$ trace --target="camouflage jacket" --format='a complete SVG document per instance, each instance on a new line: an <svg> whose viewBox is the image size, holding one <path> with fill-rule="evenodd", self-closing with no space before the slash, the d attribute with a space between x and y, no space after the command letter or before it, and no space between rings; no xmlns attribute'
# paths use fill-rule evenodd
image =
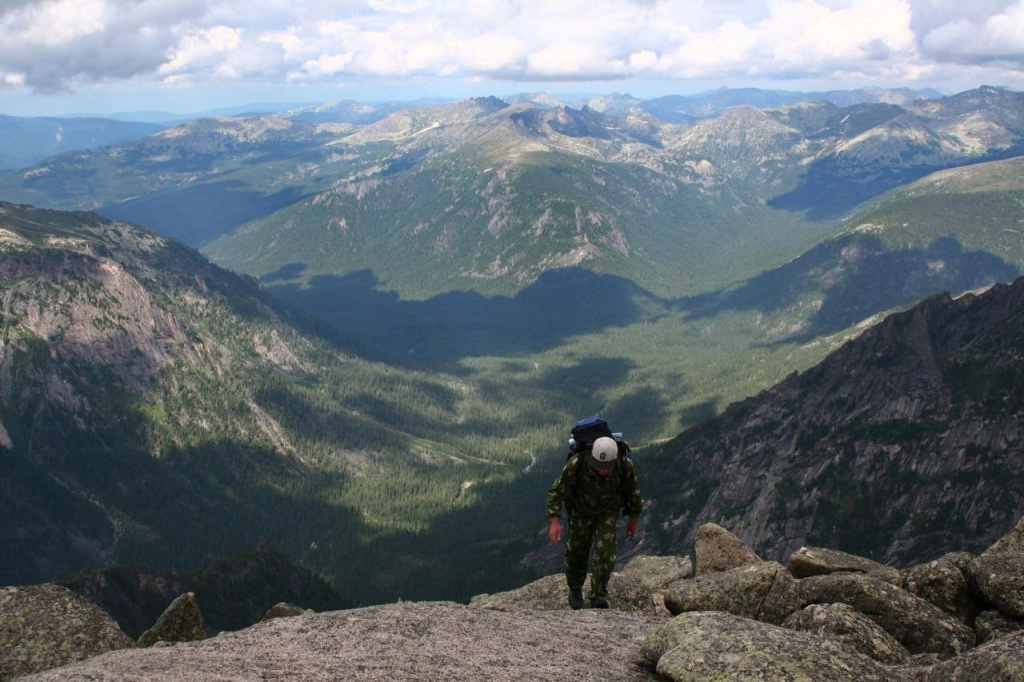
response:
<svg viewBox="0 0 1024 682"><path fill-rule="evenodd" d="M604 478L584 461L585 454L576 454L569 459L547 494L547 509L549 517L559 516L563 503L572 504L572 512L587 515L598 515L621 508L625 514L635 518L642 512L642 500L638 486L635 468L631 459L627 457L620 457L616 462L616 470L610 475ZM577 476L577 466L582 468Z"/></svg>

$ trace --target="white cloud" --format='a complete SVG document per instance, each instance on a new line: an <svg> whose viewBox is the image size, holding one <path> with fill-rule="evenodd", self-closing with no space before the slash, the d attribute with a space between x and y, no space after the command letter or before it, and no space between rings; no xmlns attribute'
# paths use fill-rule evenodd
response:
<svg viewBox="0 0 1024 682"><path fill-rule="evenodd" d="M1024 0L1021 0L987 16L961 15L953 14L946 23L931 28L922 40L922 47L927 53L944 60L969 62L1005 59L1015 60L1024 67Z"/></svg>
<svg viewBox="0 0 1024 682"><path fill-rule="evenodd" d="M627 0L371 0L360 2L329 0L131 0L8 0L0 5L0 83L10 85L17 74L20 84L39 90L55 90L82 83L145 78L175 82L214 83L219 79L257 79L262 82L321 83L353 78L400 78L411 76L535 81L646 78L761 79L846 77L865 81L921 78L950 65L970 65L1001 60L1020 64L1024 49L1024 0Z"/></svg>

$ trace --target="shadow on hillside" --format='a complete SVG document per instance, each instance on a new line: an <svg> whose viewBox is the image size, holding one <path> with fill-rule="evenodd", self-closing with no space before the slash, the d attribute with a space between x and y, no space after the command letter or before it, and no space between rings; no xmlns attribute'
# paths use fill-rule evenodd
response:
<svg viewBox="0 0 1024 682"><path fill-rule="evenodd" d="M923 249L890 249L877 236L849 235L822 244L780 268L763 273L737 288L678 301L677 305L696 318L712 317L727 311L781 312L788 308L796 308L809 297L817 298L817 310L807 318L809 326L799 331L799 339L837 332L858 323L874 314L945 291L956 293L1016 279L1022 273L1019 267L985 251L965 251L957 239L941 238Z"/></svg>
<svg viewBox="0 0 1024 682"><path fill-rule="evenodd" d="M656 304L659 299L627 279L594 273L578 267L548 271L514 297L485 296L475 292L455 291L421 301L401 300L396 292L380 290L378 278L368 269L342 276L316 276L304 287L295 283L277 284L300 274L303 266L293 263L263 278L276 296L331 324L340 343L369 358L411 367L440 367L473 356L514 356L539 352L560 346L570 336L597 332L615 326L626 326L645 319L644 300Z"/></svg>
<svg viewBox="0 0 1024 682"><path fill-rule="evenodd" d="M818 221L839 218L867 200L951 166L947 165L927 165L908 167L896 167L883 160L859 169L855 175L851 175L848 159L828 157L813 162L802 176L798 185L792 191L769 200L769 205L775 208L797 212L805 212L806 219ZM974 160L970 163L978 163L1015 157L1024 153L1024 146L1016 145L1009 149Z"/></svg>
<svg viewBox="0 0 1024 682"><path fill-rule="evenodd" d="M834 220L843 216L865 201L942 169L945 166L934 166L906 168L883 166L870 167L867 172L851 177L848 170L833 158L825 158L812 163L802 176L798 185L789 192L769 200L768 205L780 209L795 212L805 212L805 218L814 221Z"/></svg>
<svg viewBox="0 0 1024 682"><path fill-rule="evenodd" d="M246 189L246 185L239 181L224 181L215 183L198 185L108 205L97 209L97 213L109 219L145 225L162 234L196 247L230 233L243 224L260 218L300 201L304 196L298 188L289 188L270 195Z"/></svg>
<svg viewBox="0 0 1024 682"><path fill-rule="evenodd" d="M942 238L925 248L891 249L875 236L857 234L823 243L783 266L754 277L738 287L675 300L662 299L624 278L572 268L549 271L514 297L486 296L473 292L451 292L422 301L402 300L396 292L380 290L378 278L368 269L342 276L314 276L306 287L296 282L304 270L303 264L290 264L262 278L273 295L299 307L328 326L333 342L365 357L406 367L460 371L458 361L471 357L514 357L538 353L561 346L570 337L649 321L664 315L683 315L694 321L732 311L780 315L780 324L790 318L795 330L787 336L774 338L774 343L806 339L843 330L875 314L945 291L957 293L1015 279L1021 274L1019 267L985 251L966 251L956 239Z"/></svg>

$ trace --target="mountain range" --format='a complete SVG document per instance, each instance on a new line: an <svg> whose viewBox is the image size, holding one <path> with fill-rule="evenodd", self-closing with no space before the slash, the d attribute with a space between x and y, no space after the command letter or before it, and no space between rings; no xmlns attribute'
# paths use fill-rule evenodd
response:
<svg viewBox="0 0 1024 682"><path fill-rule="evenodd" d="M620 97L575 108L557 102L488 98L391 110L344 103L277 115L197 120L134 141L64 154L0 177L0 198L104 215L0 203L0 448L11 464L0 472L5 518L0 583L51 579L89 565L135 564L190 570L263 539L326 579L349 604L407 598L461 598L521 582L543 508L542 494L565 459L561 447L567 425L586 414L603 413L638 446L673 439L638 453L653 506L643 542L675 549L698 520L730 519L764 556L778 556L802 537L898 562L919 558L925 549L897 542L910 531L932 545L966 547L977 518L941 537L924 520L906 521L914 503L942 516L986 508L993 533L1002 532L1020 491L993 487L988 478L1006 474L973 451L992 442L942 440L948 432L985 428L983 396L1006 389L996 378L967 388L955 384L957 358L970 356L971 376L992 377L1006 346L976 357L942 331L997 323L955 312L987 310L1000 292L929 302L918 327L887 316L939 291L981 291L1022 275L1024 96L996 87L936 99L892 95L850 104L788 100L763 110L746 103L674 123ZM900 400L856 383L842 406L825 400L847 378L871 375L873 352L889 358L889 380L922 366L951 402L877 420L841 411ZM898 499L874 525L850 516L878 494ZM746 411L762 401L780 423L758 431ZM964 482L948 473L968 444L975 455ZM945 467L933 482L919 472L935 447ZM872 351L849 350L880 335L895 340ZM905 355L896 347L906 328L917 334ZM817 441L835 464L819 472ZM878 466L843 459L867 451ZM1020 418L1012 393L1003 420ZM768 394L722 409L781 382Z"/></svg>
<svg viewBox="0 0 1024 682"><path fill-rule="evenodd" d="M1023 277L1010 285L997 285L981 294L937 295L870 328L806 372L796 374L756 396L732 405L722 414L652 451L642 465L653 472L644 480L651 507L650 529L658 542L677 547L692 541L697 526L709 520L727 525L765 557L781 560L804 545L835 547L891 564L907 565L961 549L978 553L1000 536L1024 511L1022 406L1024 402L1024 286Z"/></svg>
<svg viewBox="0 0 1024 682"><path fill-rule="evenodd" d="M0 170L15 169L33 165L47 158L66 152L117 144L151 135L163 129L163 125L134 121L119 121L97 117L59 118L37 117L19 117L0 115Z"/></svg>

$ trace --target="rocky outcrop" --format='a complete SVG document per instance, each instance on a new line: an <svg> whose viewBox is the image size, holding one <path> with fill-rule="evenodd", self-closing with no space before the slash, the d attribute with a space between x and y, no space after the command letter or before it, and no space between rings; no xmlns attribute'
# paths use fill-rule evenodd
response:
<svg viewBox="0 0 1024 682"><path fill-rule="evenodd" d="M971 592L964 570L974 557L965 551L945 555L934 561L913 567L905 572L904 586L907 591L931 603L950 615L966 623L970 624L981 609L979 602Z"/></svg>
<svg viewBox="0 0 1024 682"><path fill-rule="evenodd" d="M638 555L631 559L621 571L622 576L634 578L645 588L653 591L658 590L663 590L673 582L690 577L693 573L692 564L690 557Z"/></svg>
<svg viewBox="0 0 1024 682"><path fill-rule="evenodd" d="M545 577L517 589L501 593L478 595L471 600L470 607L475 608L508 611L533 610L569 610L568 599L568 587L563 573ZM608 585L608 600L612 609L637 612L655 613L655 606L651 591L635 577L617 573L612 575ZM588 594L591 579L588 577L584 584L584 595Z"/></svg>
<svg viewBox="0 0 1024 682"><path fill-rule="evenodd" d="M842 643L879 662L888 665L896 665L906 663L912 658L906 649L880 626L868 617L844 603L836 604L813 604L792 614L783 621L783 626L790 629L814 633Z"/></svg>
<svg viewBox="0 0 1024 682"><path fill-rule="evenodd" d="M870 574L839 572L796 579L779 563L762 562L664 583L688 568L683 557L646 557L627 572L612 575L610 609L568 610L564 576L554 574L507 593L477 596L469 607L447 603L408 603L316 614L286 603L274 608L273 617L250 628L201 641L111 653L36 677L41 680L89 679L124 680L155 677L166 680L221 679L393 679L548 680L581 679L647 680L764 679L925 681L954 680L1022 680L1024 668L1024 620L991 610L972 619L977 631L928 600ZM952 554L908 571L913 586L926 596L936 585L959 584L951 572L970 558ZM653 598L664 590L665 602L679 615L665 620L652 607ZM936 589L939 601L950 592Z"/></svg>
<svg viewBox="0 0 1024 682"><path fill-rule="evenodd" d="M80 661L110 651L132 647L133 643L101 609L66 588L50 584L0 588L0 681Z"/></svg>
<svg viewBox="0 0 1024 682"><path fill-rule="evenodd" d="M656 667L658 673L672 680L682 681L759 679L764 680L820 680L862 682L891 680L891 674L885 666L851 648L812 634L794 631L728 614L711 612L693 612L678 616L652 633L642 647L643 656Z"/></svg>
<svg viewBox="0 0 1024 682"><path fill-rule="evenodd" d="M993 552L989 551L971 561L966 568L967 576L975 590L986 603L1009 615L1020 617L1024 617L1024 551L1005 551Z"/></svg>
<svg viewBox="0 0 1024 682"><path fill-rule="evenodd" d="M102 679L110 682L158 676L166 682L220 679L359 680L473 680L497 682L591 680L653 681L657 679L638 654L645 637L661 620L644 614L588 610L573 612L506 612L455 605L454 603L403 603L277 619L203 641L114 653L29 678L36 681Z"/></svg>
<svg viewBox="0 0 1024 682"><path fill-rule="evenodd" d="M751 549L730 532L715 523L705 523L699 527L695 538L696 572L698 576L731 569L752 564L759 564L762 560Z"/></svg>
<svg viewBox="0 0 1024 682"><path fill-rule="evenodd" d="M266 614L262 617L261 622L278 618L282 618L298 616L307 613L312 613L312 610L302 608L296 605L282 602L275 605L268 610Z"/></svg>
<svg viewBox="0 0 1024 682"><path fill-rule="evenodd" d="M839 572L852 572L872 575L898 587L902 586L903 578L899 570L862 557L832 549L811 547L802 547L791 555L789 559L790 570L796 579Z"/></svg>
<svg viewBox="0 0 1024 682"><path fill-rule="evenodd" d="M909 678L916 681L929 682L938 680L963 682L974 681L1001 681L1014 682L1024 678L1024 633L1020 633L1001 638L972 650L964 655L927 668L909 671Z"/></svg>
<svg viewBox="0 0 1024 682"><path fill-rule="evenodd" d="M974 643L974 633L970 628L926 601L876 578L867 575L838 573L824 576L815 576L798 581L802 605L821 603L845 603L870 617L912 653L935 653L952 656L966 652Z"/></svg>
<svg viewBox="0 0 1024 682"><path fill-rule="evenodd" d="M699 576L695 579L676 581L665 590L665 605L671 613L676 614L693 611L719 611L776 624L782 623L785 618L800 606L797 584L785 568L773 561L741 567L726 571Z"/></svg>
<svg viewBox="0 0 1024 682"><path fill-rule="evenodd" d="M1024 458L1019 456L1024 429L1020 411L1024 388L1024 277L1009 285L996 285L979 295L935 296L868 329L814 367L787 379L761 394L729 406L724 413L650 452L640 470L642 488L650 506L646 546L676 555L695 542L699 524L713 520L745 540L760 558L782 562L802 546L833 547L892 566L917 565L949 552L966 551L978 554L1013 527L1024 504Z"/></svg>
<svg viewBox="0 0 1024 682"><path fill-rule="evenodd" d="M168 642L173 643L205 640L208 636L203 623L203 619L194 593L189 592L178 597L172 602L158 619L154 626L142 634L138 641L138 647L149 647L159 642Z"/></svg>

